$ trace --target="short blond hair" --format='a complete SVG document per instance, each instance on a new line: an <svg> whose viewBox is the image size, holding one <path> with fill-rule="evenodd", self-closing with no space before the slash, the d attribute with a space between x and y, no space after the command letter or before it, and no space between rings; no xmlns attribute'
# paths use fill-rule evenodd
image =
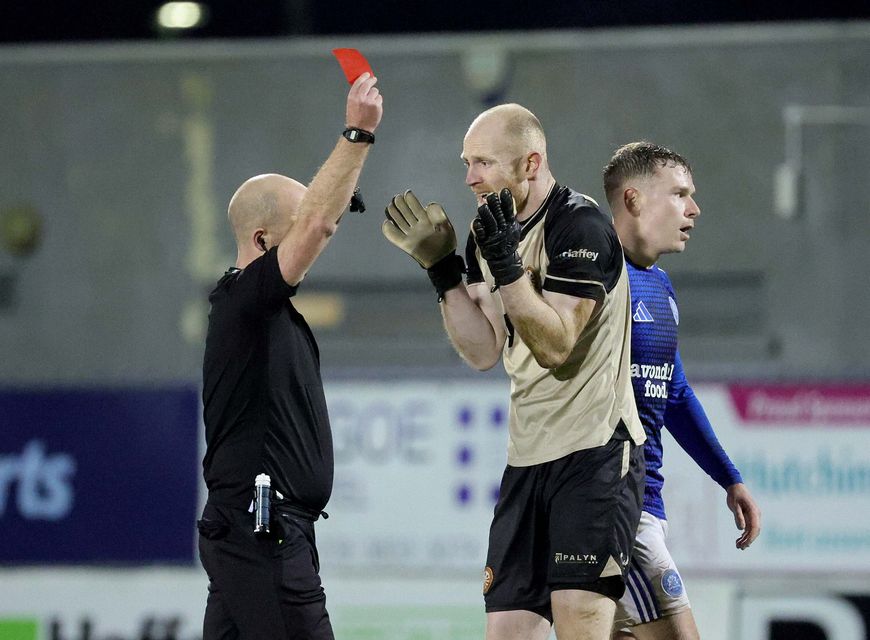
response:
<svg viewBox="0 0 870 640"><path fill-rule="evenodd" d="M612 205L620 189L626 181L637 178L653 176L658 168L669 166L673 167L678 166L684 167L688 173L692 174L692 168L687 160L669 148L648 141L642 140L626 144L616 150L608 163L603 169L603 185L608 202Z"/></svg>

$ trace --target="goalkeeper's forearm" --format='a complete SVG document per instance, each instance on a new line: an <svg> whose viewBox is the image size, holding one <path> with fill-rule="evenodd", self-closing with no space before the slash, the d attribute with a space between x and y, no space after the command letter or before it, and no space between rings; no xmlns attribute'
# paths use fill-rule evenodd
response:
<svg viewBox="0 0 870 640"><path fill-rule="evenodd" d="M440 304L444 325L453 346L456 351L469 366L481 371L491 369L500 359L506 335L503 323L487 290L488 300L476 300L471 291L461 285L447 290ZM486 285L471 285L472 289L482 286L486 289Z"/></svg>

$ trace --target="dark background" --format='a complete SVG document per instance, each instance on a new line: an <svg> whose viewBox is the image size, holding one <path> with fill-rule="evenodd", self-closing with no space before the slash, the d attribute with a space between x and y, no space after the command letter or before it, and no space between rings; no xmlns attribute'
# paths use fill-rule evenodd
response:
<svg viewBox="0 0 870 640"><path fill-rule="evenodd" d="M837 21L870 17L870 1L843 0L830 2L815 0L768 2L733 1L595 0L520 2L476 2L472 0L436 0L428 2L401 0L381 0L375 3L356 0L202 0L209 9L209 22L193 32L184 32L186 38L267 37L346 34L583 28L675 24L695 24L821 20ZM0 42L31 42L150 39L177 37L161 33L154 27L153 15L162 2L158 0L78 0L42 2L27 0L4 0L0 22Z"/></svg>

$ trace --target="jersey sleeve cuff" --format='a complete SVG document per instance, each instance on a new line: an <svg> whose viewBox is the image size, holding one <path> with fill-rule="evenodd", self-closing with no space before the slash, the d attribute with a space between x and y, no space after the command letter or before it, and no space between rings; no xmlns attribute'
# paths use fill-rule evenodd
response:
<svg viewBox="0 0 870 640"><path fill-rule="evenodd" d="M553 292L581 298L591 299L600 302L604 300L605 296L605 290L602 284L589 281L581 281L563 279L547 276L544 281L543 289Z"/></svg>

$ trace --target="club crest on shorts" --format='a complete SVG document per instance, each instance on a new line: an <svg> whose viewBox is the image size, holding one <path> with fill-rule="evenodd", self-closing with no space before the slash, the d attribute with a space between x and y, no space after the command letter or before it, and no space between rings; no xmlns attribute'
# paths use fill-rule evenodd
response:
<svg viewBox="0 0 870 640"><path fill-rule="evenodd" d="M483 582L483 595L487 594L492 585L494 577L493 571L490 566L486 566L484 571Z"/></svg>
<svg viewBox="0 0 870 640"><path fill-rule="evenodd" d="M670 596L675 598L680 596L683 592L683 583L677 571L673 569L668 569L662 576L661 581L661 585L664 591Z"/></svg>

